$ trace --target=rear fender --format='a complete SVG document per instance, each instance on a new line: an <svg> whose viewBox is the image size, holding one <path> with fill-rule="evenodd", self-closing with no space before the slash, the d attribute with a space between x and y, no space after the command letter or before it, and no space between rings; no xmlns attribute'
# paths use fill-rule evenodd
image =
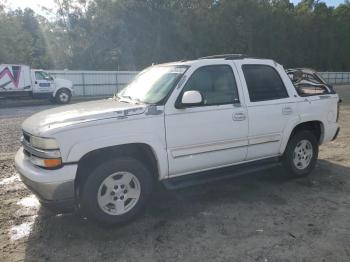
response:
<svg viewBox="0 0 350 262"><path fill-rule="evenodd" d="M320 135L319 144L322 144L324 139L324 122L320 120L311 118L309 119L303 119L302 121L294 122L290 122L289 124L284 131L283 135L283 139L281 144L280 153L281 154L283 154L286 148L292 134L295 129L296 128L301 124L309 122L314 122L316 121L321 123L321 131Z"/></svg>

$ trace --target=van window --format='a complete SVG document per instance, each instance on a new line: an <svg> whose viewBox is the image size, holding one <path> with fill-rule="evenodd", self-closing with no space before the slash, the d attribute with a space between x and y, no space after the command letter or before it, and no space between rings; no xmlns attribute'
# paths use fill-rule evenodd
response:
<svg viewBox="0 0 350 262"><path fill-rule="evenodd" d="M280 76L276 70L270 66L264 65L243 65L242 68L244 74L248 89L250 100L252 102L281 99L289 97L284 84Z"/></svg>
<svg viewBox="0 0 350 262"><path fill-rule="evenodd" d="M41 71L37 71L36 70L35 75L36 80L44 80L45 78Z"/></svg>
<svg viewBox="0 0 350 262"><path fill-rule="evenodd" d="M36 80L52 80L54 79L50 76L51 75L43 71L35 71L35 76Z"/></svg>

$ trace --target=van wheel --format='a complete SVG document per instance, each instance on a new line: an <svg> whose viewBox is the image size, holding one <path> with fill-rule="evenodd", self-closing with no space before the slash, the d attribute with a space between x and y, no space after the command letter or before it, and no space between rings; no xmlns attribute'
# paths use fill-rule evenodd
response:
<svg viewBox="0 0 350 262"><path fill-rule="evenodd" d="M82 212L89 218L103 224L107 224L112 225L127 222L136 217L143 209L152 191L152 177L150 171L141 162L132 158L127 157L123 158L109 160L99 165L91 172L82 186L80 193L79 199Z"/></svg>
<svg viewBox="0 0 350 262"><path fill-rule="evenodd" d="M306 131L301 131L295 134L289 141L284 154L282 158L282 162L284 166L288 171L292 175L298 177L306 176L311 173L315 166L318 156L319 149L318 142L316 138L312 132L305 130Z"/></svg>
<svg viewBox="0 0 350 262"><path fill-rule="evenodd" d="M67 89L59 89L56 94L55 98L57 103L62 104L68 104L70 102L71 96L71 92Z"/></svg>

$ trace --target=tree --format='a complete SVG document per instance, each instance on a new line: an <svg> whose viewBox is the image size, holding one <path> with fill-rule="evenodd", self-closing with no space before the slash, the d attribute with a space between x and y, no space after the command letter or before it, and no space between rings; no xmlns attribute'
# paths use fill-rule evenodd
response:
<svg viewBox="0 0 350 262"><path fill-rule="evenodd" d="M207 55L225 53L245 53L253 56L271 58L282 63L287 67L311 67L321 70L350 70L350 5L349 0L336 8L330 7L318 0L304 0L295 6L287 0L157 0L72 0L57 0L56 19L49 20L36 14L31 10L7 11L5 1L0 7L0 61L8 63L25 63L35 67L106 70L139 70L151 64L184 59L191 59Z"/></svg>

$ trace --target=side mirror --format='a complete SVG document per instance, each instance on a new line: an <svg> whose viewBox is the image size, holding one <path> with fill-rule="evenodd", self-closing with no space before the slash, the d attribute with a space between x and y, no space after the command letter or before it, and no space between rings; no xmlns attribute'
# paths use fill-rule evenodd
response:
<svg viewBox="0 0 350 262"><path fill-rule="evenodd" d="M193 91L188 91L184 92L184 93L181 100L181 105L185 107L188 106L194 106L202 104L203 100L201 93L199 91L191 90Z"/></svg>

